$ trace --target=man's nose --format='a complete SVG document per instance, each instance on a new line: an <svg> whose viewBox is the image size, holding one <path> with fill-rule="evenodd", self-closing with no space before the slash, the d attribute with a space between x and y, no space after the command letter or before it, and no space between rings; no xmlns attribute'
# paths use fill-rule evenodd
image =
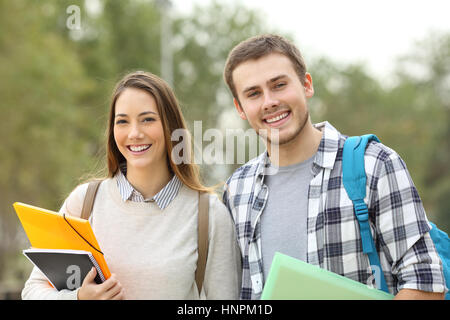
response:
<svg viewBox="0 0 450 320"><path fill-rule="evenodd" d="M264 91L264 96L263 107L264 111L268 111L273 108L276 107L278 107L280 102L279 101L272 92L268 91L266 91L265 93Z"/></svg>

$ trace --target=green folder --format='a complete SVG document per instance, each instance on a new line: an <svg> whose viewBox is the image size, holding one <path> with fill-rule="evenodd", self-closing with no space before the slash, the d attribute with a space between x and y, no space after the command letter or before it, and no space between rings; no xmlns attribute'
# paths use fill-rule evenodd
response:
<svg viewBox="0 0 450 320"><path fill-rule="evenodd" d="M276 251L261 297L262 300L388 300L393 299L394 296L383 291L369 287L361 283L291 257L280 253Z"/></svg>

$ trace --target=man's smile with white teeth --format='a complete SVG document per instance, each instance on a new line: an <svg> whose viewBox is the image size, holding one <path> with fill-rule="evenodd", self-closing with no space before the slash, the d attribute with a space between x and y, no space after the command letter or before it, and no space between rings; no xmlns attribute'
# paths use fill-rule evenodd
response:
<svg viewBox="0 0 450 320"><path fill-rule="evenodd" d="M268 123L272 123L280 120L286 118L289 114L289 112L285 112L275 117L266 119L264 120Z"/></svg>
<svg viewBox="0 0 450 320"><path fill-rule="evenodd" d="M148 144L144 145L130 145L129 144L128 149L134 152L140 152L145 150L149 148L150 148L151 144Z"/></svg>

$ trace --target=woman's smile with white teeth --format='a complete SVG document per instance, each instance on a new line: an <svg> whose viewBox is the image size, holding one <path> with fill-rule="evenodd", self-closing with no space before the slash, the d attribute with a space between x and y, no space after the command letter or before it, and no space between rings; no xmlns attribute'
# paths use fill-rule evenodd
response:
<svg viewBox="0 0 450 320"><path fill-rule="evenodd" d="M148 149L149 147L150 149L151 144L148 144L144 145L130 145L129 144L128 149L134 152L140 152Z"/></svg>

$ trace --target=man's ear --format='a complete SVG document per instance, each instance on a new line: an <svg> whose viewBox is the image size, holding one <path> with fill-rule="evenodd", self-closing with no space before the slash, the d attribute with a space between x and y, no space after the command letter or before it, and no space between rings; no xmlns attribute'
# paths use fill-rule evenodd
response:
<svg viewBox="0 0 450 320"><path fill-rule="evenodd" d="M305 74L305 79L304 84L305 94L306 98L310 98L314 95L314 91L312 79L311 75L308 73Z"/></svg>
<svg viewBox="0 0 450 320"><path fill-rule="evenodd" d="M241 106L240 105L239 101L235 98L233 98L233 101L238 113L239 113L240 118L244 120L247 120L247 118Z"/></svg>

